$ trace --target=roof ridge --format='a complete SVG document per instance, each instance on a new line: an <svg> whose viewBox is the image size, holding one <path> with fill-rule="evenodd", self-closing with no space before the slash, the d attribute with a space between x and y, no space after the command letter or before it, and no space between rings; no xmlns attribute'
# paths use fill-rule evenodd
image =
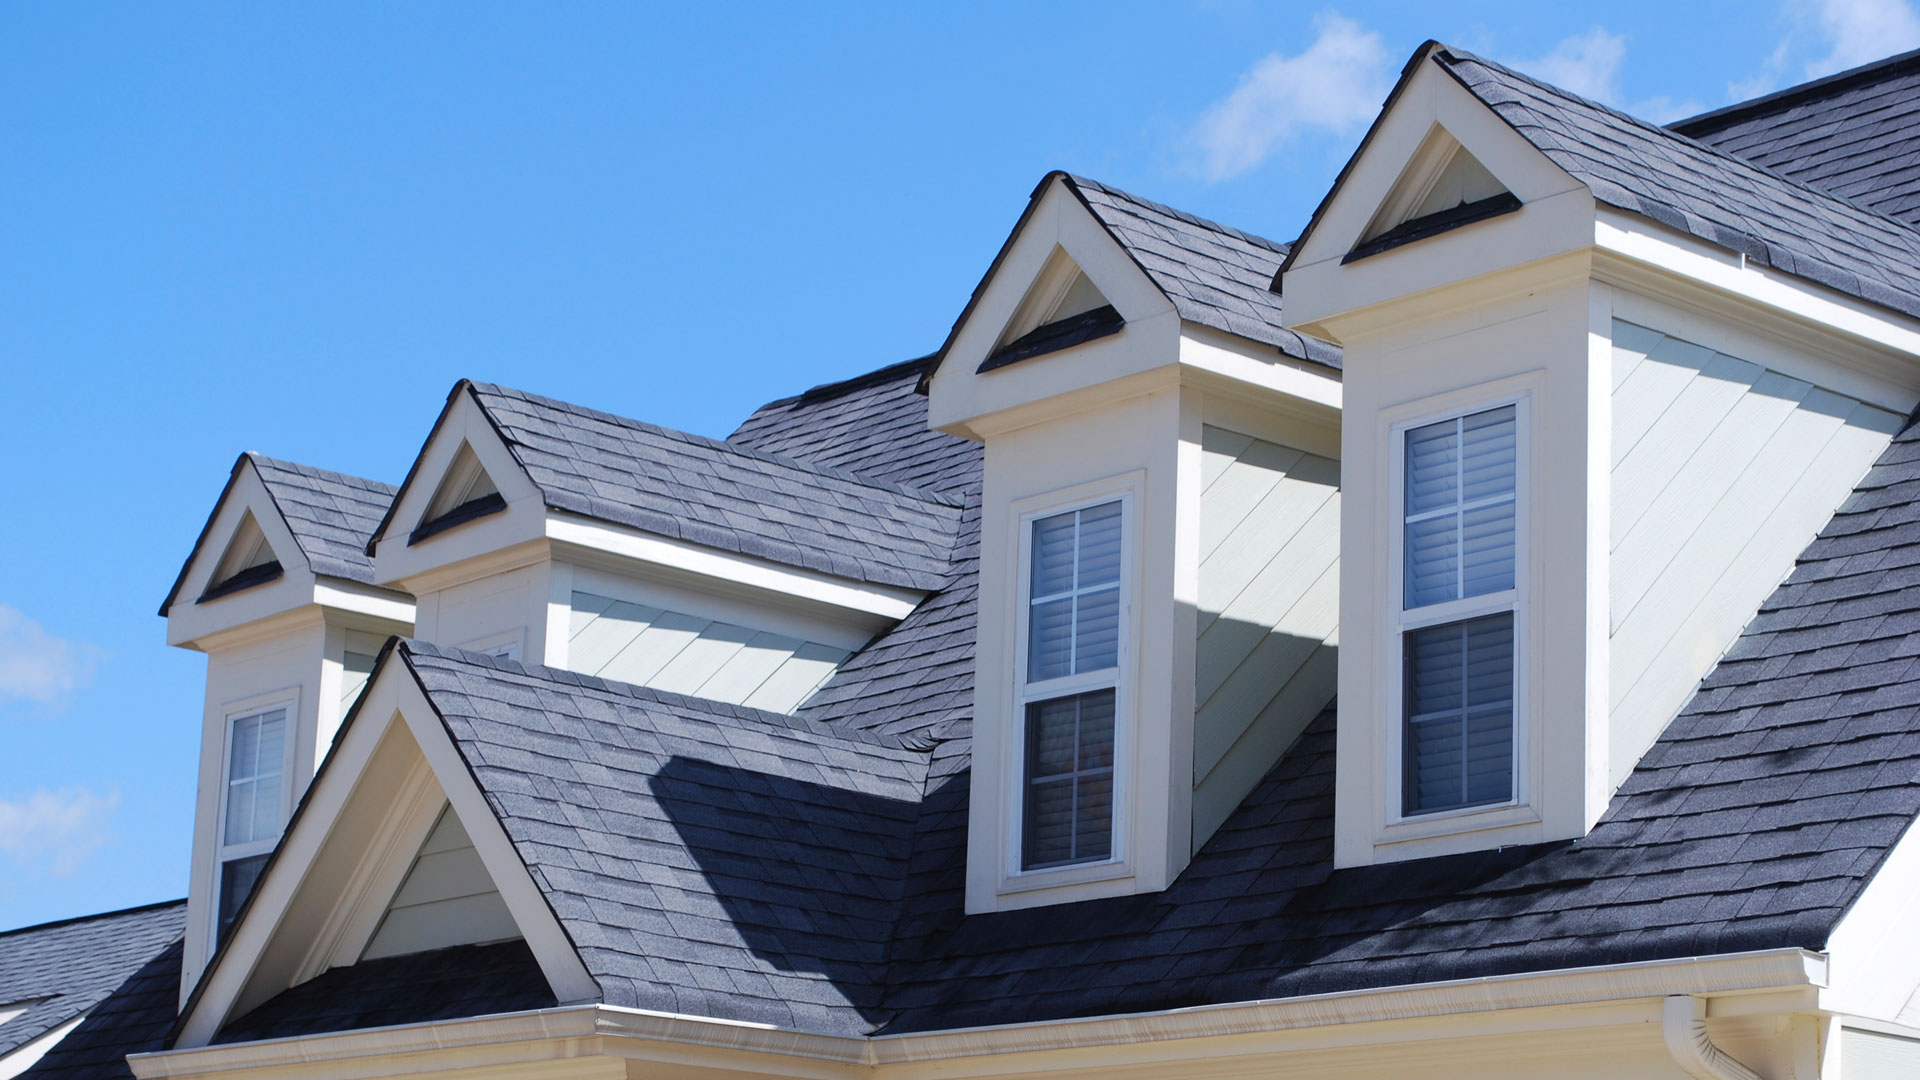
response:
<svg viewBox="0 0 1920 1080"><path fill-rule="evenodd" d="M1715 157L1754 171L1793 188L1891 226L1916 240L1920 240L1920 228L1891 215L1723 150L1671 128L1659 125L1468 51L1443 45L1437 50L1438 56L1480 64L1550 93L1581 103L1663 138L1671 139Z"/></svg>
<svg viewBox="0 0 1920 1080"><path fill-rule="evenodd" d="M51 929L63 926L155 911L163 908L187 905L186 897L172 900L160 901L99 913L68 917L4 930L0 930L0 938L36 931Z"/></svg>
<svg viewBox="0 0 1920 1080"><path fill-rule="evenodd" d="M1825 92L1845 85L1873 81L1872 77L1881 75L1906 65L1920 66L1920 48L1870 62L1675 121L1664 126L1676 131L1697 125L1713 126L1733 119L1773 111L1824 96Z"/></svg>
<svg viewBox="0 0 1920 1080"><path fill-rule="evenodd" d="M715 720L732 719L843 742L865 744L878 749L917 754L927 754L937 740L886 734L863 729L845 728L798 716L620 681L554 667L523 662L413 638L399 638L399 645L411 655L440 659L467 666L485 668L556 685L565 685L640 701L650 701L665 705L685 704Z"/></svg>
<svg viewBox="0 0 1920 1080"><path fill-rule="evenodd" d="M389 495L398 491L396 486L383 481L270 456L256 451L245 451L244 455L256 465L265 464L288 470L346 482L350 484L383 491Z"/></svg>
<svg viewBox="0 0 1920 1080"><path fill-rule="evenodd" d="M815 463L627 417L498 384L468 382L476 394L492 393L504 397L516 397L529 402L608 422L632 430L675 439L726 454L777 465L797 471L952 508L959 508L959 501L932 489L910 487Z"/></svg>
<svg viewBox="0 0 1920 1080"><path fill-rule="evenodd" d="M1074 184L1086 186L1145 206L1200 227L1227 234L1265 248L1283 256L1290 250L1291 244L1274 241L1220 222L1202 217L1074 173L1062 172L1063 176Z"/></svg>

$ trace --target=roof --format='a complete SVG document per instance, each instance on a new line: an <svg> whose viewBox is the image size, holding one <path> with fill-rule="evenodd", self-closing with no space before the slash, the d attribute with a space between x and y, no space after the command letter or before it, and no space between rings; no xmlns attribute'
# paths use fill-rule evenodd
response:
<svg viewBox="0 0 1920 1080"><path fill-rule="evenodd" d="M1668 125L1670 129L1820 189L1913 224L1920 225L1920 49Z"/></svg>
<svg viewBox="0 0 1920 1080"><path fill-rule="evenodd" d="M905 486L735 444L684 433L504 387L463 381L455 387L450 402L464 391L473 398L550 508L642 530L653 534L853 580L923 591L935 590L944 579L958 508L956 501L933 490Z"/></svg>
<svg viewBox="0 0 1920 1080"><path fill-rule="evenodd" d="M1430 42L1417 54L1409 72L1427 55L1552 161L1590 189L1598 202L1647 217L1707 242L1746 255L1750 260L1903 314L1920 317L1920 234L1899 220L1744 159L1551 86L1477 56Z"/></svg>
<svg viewBox="0 0 1920 1080"><path fill-rule="evenodd" d="M523 940L458 946L371 960L329 970L273 998L223 1027L213 1042L227 1043L547 1008L557 1004L531 950Z"/></svg>
<svg viewBox="0 0 1920 1080"><path fill-rule="evenodd" d="M159 611L164 617L177 597L194 558L207 540L215 520L243 466L252 465L314 574L373 584L373 565L366 551L367 543L397 492L393 485L246 452L236 460L228 481Z"/></svg>
<svg viewBox="0 0 1920 1080"><path fill-rule="evenodd" d="M18 1017L0 1024L0 1058L96 1008L182 936L185 901L174 901L0 932L0 1005L32 1002Z"/></svg>
<svg viewBox="0 0 1920 1080"><path fill-rule="evenodd" d="M815 387L802 394L761 405L727 440L731 443L909 487L955 494L978 482L982 451L978 443L930 429L926 422L926 403L915 393L916 382L932 361L930 355L895 364L855 378Z"/></svg>
<svg viewBox="0 0 1920 1080"><path fill-rule="evenodd" d="M860 736L792 717L618 684L412 641L392 651L414 673L608 1004L844 1033L868 1030L879 1002L889 928L904 873L926 765L926 752L900 740Z"/></svg>
<svg viewBox="0 0 1920 1080"><path fill-rule="evenodd" d="M1171 303L1182 320L1228 332L1275 347L1284 355L1338 370L1342 364L1339 346L1284 328L1279 294L1269 288L1291 247L1190 214L1058 169L1045 175L1030 195L1028 206L975 289L940 349L932 356L919 384L925 388L1047 190L1057 179L1067 188Z"/></svg>

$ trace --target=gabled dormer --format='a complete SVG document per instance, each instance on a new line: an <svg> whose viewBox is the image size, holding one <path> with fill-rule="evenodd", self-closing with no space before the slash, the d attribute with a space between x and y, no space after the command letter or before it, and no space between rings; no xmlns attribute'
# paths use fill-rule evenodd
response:
<svg viewBox="0 0 1920 1080"><path fill-rule="evenodd" d="M675 692L784 712L795 710L854 651L905 615L945 580L958 501L485 384L457 384L388 515L367 544L378 579L419 596L418 636L426 640Z"/></svg>
<svg viewBox="0 0 1920 1080"><path fill-rule="evenodd" d="M1163 889L1334 693L1340 369L1337 351L1281 328L1278 301L1264 287L1284 247L1063 173L1046 176L923 381L932 427L983 442L985 452L967 906L975 912Z"/></svg>
<svg viewBox="0 0 1920 1080"><path fill-rule="evenodd" d="M208 655L182 994L186 992L237 910L339 725L363 687L381 643L388 635L412 631L413 603L409 594L373 585L373 567L361 547L393 495L391 486L245 453L239 460L163 606L169 643Z"/></svg>
<svg viewBox="0 0 1920 1080"><path fill-rule="evenodd" d="M1843 237L1873 233L1920 255L1903 227L1480 59L1428 42L1411 60L1382 112L1276 278L1289 325L1340 343L1345 357L1339 755L1335 859L1346 866L1585 836L1612 795L1920 399L1920 302L1860 284L1885 272L1861 241L1809 246L1798 222L1823 217ZM1701 196L1706 188L1743 191L1743 202Z"/></svg>

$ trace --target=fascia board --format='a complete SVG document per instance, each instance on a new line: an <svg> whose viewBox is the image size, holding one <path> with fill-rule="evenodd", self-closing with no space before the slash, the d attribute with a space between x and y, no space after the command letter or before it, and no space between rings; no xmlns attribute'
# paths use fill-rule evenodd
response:
<svg viewBox="0 0 1920 1080"><path fill-rule="evenodd" d="M1657 1030L1659 1001L1674 994L1711 996L1710 1016L1803 1010L1826 977L1825 956L1797 948L1494 977L1129 1014L870 1037L846 1036L600 1004L130 1056L129 1063L141 1080L220 1075L255 1069L287 1070L283 1076L332 1076L357 1059L409 1057L412 1072L536 1060L531 1045L546 1045L545 1059L582 1053L738 1069L749 1062L759 1076L857 1076L992 1075L1218 1059L1222 1053L1272 1055L1311 1046L1365 1048L1396 1037L1387 1025L1411 1026L1397 1041L1438 1038L1433 1025L1443 1021L1446 1038L1482 1033L1559 1032L1569 1027L1628 1021ZM1591 1006L1632 1003L1626 1012L1592 1013Z"/></svg>
<svg viewBox="0 0 1920 1080"><path fill-rule="evenodd" d="M545 500L481 406L470 382L463 380L456 385L383 520L370 539L367 552L375 558L375 584L390 585L469 554L470 545L449 545L451 537L485 536L498 546L503 520L514 520L524 528ZM508 505L507 509L410 546L407 535L418 525L462 443L469 445Z"/></svg>
<svg viewBox="0 0 1920 1080"><path fill-rule="evenodd" d="M369 686L341 726L332 747L298 805L227 940L208 963L176 1022L173 1046L205 1047L242 1003L271 996L259 979L290 983L296 971L307 967L314 942L344 900L349 881L318 881L312 871L335 835L335 828L382 747L394 746L389 734L400 735L423 755L435 782L451 802L557 997L564 1002L598 997L598 990L478 787L470 767L460 755L438 711L431 706L398 642L390 642L381 654ZM288 917L308 887L334 890L312 926L294 926ZM266 972L264 960L283 932L307 947L278 950L285 971ZM416 801L411 793L382 791L368 794Z"/></svg>
<svg viewBox="0 0 1920 1080"><path fill-rule="evenodd" d="M924 593L868 583L859 583L688 543L560 511L548 511L545 520L545 537L553 546L554 558L591 564L616 572L667 570L721 591L774 594L783 600L895 623L905 617L924 599Z"/></svg>
<svg viewBox="0 0 1920 1080"><path fill-rule="evenodd" d="M1424 48L1401 86L1395 90L1369 134L1283 266L1287 325L1310 323L1340 309L1322 303L1309 305L1313 310L1295 315L1297 280L1311 267L1337 268L1391 194L1408 164L1419 154L1436 125L1444 129L1504 185L1525 205L1586 188L1575 178L1556 165L1436 63L1426 59ZM1435 237L1348 265L1352 269L1434 244ZM1484 236L1496 219L1456 231Z"/></svg>
<svg viewBox="0 0 1920 1080"><path fill-rule="evenodd" d="M1181 368L1219 392L1230 390L1249 394L1282 409L1299 411L1337 423L1343 400L1342 372L1279 354L1270 347L1213 328L1183 322L1179 353Z"/></svg>
<svg viewBox="0 0 1920 1080"><path fill-rule="evenodd" d="M343 579L318 576L313 589L313 602L328 610L364 617L394 626L384 632L402 634L410 633L415 617L414 597L406 593Z"/></svg>
<svg viewBox="0 0 1920 1080"><path fill-rule="evenodd" d="M1905 394L1920 394L1920 321L1751 262L1738 253L1718 248L1634 214L1604 206L1597 209L1593 235L1595 280L1752 323L1854 369L1886 386L1900 387ZM1866 398L1903 412L1897 402L1883 402L1884 390Z"/></svg>
<svg viewBox="0 0 1920 1080"><path fill-rule="evenodd" d="M243 454L182 571L163 615L168 619L168 644L185 646L205 637L277 615L311 602L315 579L306 558L248 456ZM221 596L202 604L196 601L206 590L235 531L250 512L283 569L280 578Z"/></svg>
<svg viewBox="0 0 1920 1080"><path fill-rule="evenodd" d="M958 323L937 367L927 377L930 427L963 432L967 418L1014 404L1030 391L1023 376L1036 369L1057 368L1065 357L1112 351L1111 345L1139 335L1145 324L1175 312L1172 304L1073 190L1067 177L1055 176L1039 196ZM1120 314L1127 325L1118 335L979 375L978 370L1057 248L1065 251Z"/></svg>

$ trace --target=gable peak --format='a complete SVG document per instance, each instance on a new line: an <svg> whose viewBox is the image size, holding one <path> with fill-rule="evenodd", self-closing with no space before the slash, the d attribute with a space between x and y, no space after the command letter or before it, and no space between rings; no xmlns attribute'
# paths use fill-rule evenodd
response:
<svg viewBox="0 0 1920 1080"><path fill-rule="evenodd" d="M1056 246L1031 284L980 369L981 373L1028 357L1092 340L1118 330L1123 321L1115 308L1068 252Z"/></svg>
<svg viewBox="0 0 1920 1080"><path fill-rule="evenodd" d="M410 543L418 542L444 530L504 508L504 498L469 443L463 442L446 469L418 524L410 536Z"/></svg>
<svg viewBox="0 0 1920 1080"><path fill-rule="evenodd" d="M199 600L204 601L217 598L280 577L283 567L250 508L246 509L232 534Z"/></svg>
<svg viewBox="0 0 1920 1080"><path fill-rule="evenodd" d="M1359 238L1351 257L1358 257L1519 206L1517 198L1479 159L1444 127L1436 124L1411 156Z"/></svg>

